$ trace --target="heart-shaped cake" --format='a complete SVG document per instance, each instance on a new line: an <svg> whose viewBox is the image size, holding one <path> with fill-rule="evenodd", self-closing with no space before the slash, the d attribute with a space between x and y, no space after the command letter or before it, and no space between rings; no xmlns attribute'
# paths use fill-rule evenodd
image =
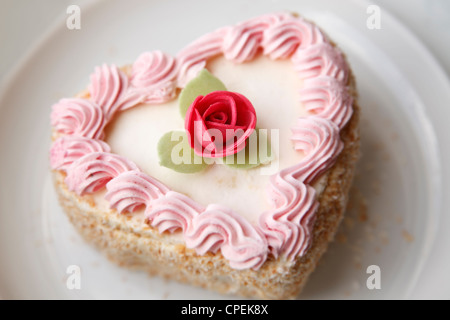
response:
<svg viewBox="0 0 450 320"><path fill-rule="evenodd" d="M316 25L294 14L277 13L260 16L204 34L173 56L159 51L144 52L129 66L102 65L93 70L87 90L72 98L62 99L51 108L52 142L50 161L60 202L72 223L83 236L105 252L110 259L121 265L224 293L267 299L292 299L298 295L336 232L345 210L349 190L359 153L358 108L354 77L343 53Z"/></svg>

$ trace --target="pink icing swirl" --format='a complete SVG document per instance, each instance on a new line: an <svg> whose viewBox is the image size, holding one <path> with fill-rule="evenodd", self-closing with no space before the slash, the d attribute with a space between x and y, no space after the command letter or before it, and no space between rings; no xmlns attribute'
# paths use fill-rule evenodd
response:
<svg viewBox="0 0 450 320"><path fill-rule="evenodd" d="M177 56L178 66L178 73L177 80L178 86L182 88L202 70L206 65L206 60L222 53L222 48L223 38L227 32L228 27L225 27L204 35L181 50Z"/></svg>
<svg viewBox="0 0 450 320"><path fill-rule="evenodd" d="M321 44L326 42L327 40L318 27L311 23L304 20L305 19L288 16L273 23L264 30L262 45L264 49L264 54L270 56L271 59L283 59L288 58L298 49L302 49L307 48L314 44Z"/></svg>
<svg viewBox="0 0 450 320"><path fill-rule="evenodd" d="M311 78L304 81L304 86L300 91L300 100L308 111L312 111L315 115L332 121L341 129L345 126L352 116L353 110L352 106L353 100L346 87L342 85L339 81L332 77L326 76L321 76L319 77Z"/></svg>
<svg viewBox="0 0 450 320"><path fill-rule="evenodd" d="M94 72L91 75L91 82L88 88L92 99L102 109L105 119L109 121L116 111L120 109L126 94L128 87L128 78L125 73L121 71L116 65L109 66L104 64L100 67L96 67ZM133 101L138 99L134 97Z"/></svg>
<svg viewBox="0 0 450 320"><path fill-rule="evenodd" d="M72 164L68 169L65 181L70 191L74 191L79 195L93 193L105 186L107 182L124 172L134 170L139 170L135 164L124 158L115 154L102 152L95 152L83 156L74 162Z"/></svg>
<svg viewBox="0 0 450 320"><path fill-rule="evenodd" d="M141 89L140 91L145 94L145 103L164 103L174 98L176 93L176 74L177 68L175 58L172 57L160 51L154 51L150 52L145 52L139 56L132 66L131 83L134 88Z"/></svg>
<svg viewBox="0 0 450 320"><path fill-rule="evenodd" d="M192 221L192 228L185 233L186 245L196 250L198 254L202 255L208 252L216 252L220 249L223 256L230 261L230 267L237 269L245 269L249 268L258 269L265 261L267 257L267 245L266 240L262 234L246 220L229 209L218 205L211 204L200 214L195 217Z"/></svg>
<svg viewBox="0 0 450 320"><path fill-rule="evenodd" d="M111 208L115 208L119 213L128 212L133 212L142 205L149 206L151 201L156 199L162 196L170 190L165 185L153 178L139 171L134 170L132 171L125 171L110 181L106 184L107 192L104 198L109 201Z"/></svg>
<svg viewBox="0 0 450 320"><path fill-rule="evenodd" d="M152 226L157 228L160 233L167 232L174 232L180 229L184 232L191 229L192 225L192 220L204 210L203 206L200 205L187 196L177 192L172 191L168 191L164 197L160 197L152 202L151 206L147 207L146 216L151 225Z"/></svg>
<svg viewBox="0 0 450 320"><path fill-rule="evenodd" d="M93 102L85 99L77 98L68 98L66 99L62 99L57 103L52 106L51 120L51 124L56 131L63 134L78 136L95 139L102 139L105 122L104 122L102 110Z"/></svg>
<svg viewBox="0 0 450 320"><path fill-rule="evenodd" d="M146 100L146 92L142 90L131 87L129 87L129 89L120 97L120 101L118 103L118 107L117 109L111 112L121 111L134 107L139 104L143 103L150 100ZM155 100L151 101L153 102L147 102L152 104L156 103L160 103Z"/></svg>
<svg viewBox="0 0 450 320"><path fill-rule="evenodd" d="M100 140L86 138L82 137L72 136L68 135L59 138L53 142L50 152L50 162L52 169L61 170L67 172L67 171L71 164L83 156L95 152L110 152L110 148L108 144Z"/></svg>
<svg viewBox="0 0 450 320"><path fill-rule="evenodd" d="M298 50L292 58L294 64L294 68L299 74L301 78L306 79L322 76L329 76L344 84L347 82L349 70L344 58L344 57L340 51L332 45L328 43L320 43L308 47L302 50Z"/></svg>
<svg viewBox="0 0 450 320"><path fill-rule="evenodd" d="M248 20L240 23L228 29L228 31L224 38L222 50L226 59L234 61L237 63L242 63L250 60L254 58L261 48L264 32L272 25L285 17L285 15L280 15L273 14L269 15L266 15Z"/></svg>
<svg viewBox="0 0 450 320"><path fill-rule="evenodd" d="M291 139L294 143L294 148L305 153L305 157L298 164L291 167L293 171L293 176L298 180L309 184L331 167L335 162L337 157L341 152L344 146L339 135L339 129L332 121L315 116L311 116L307 118L299 118L296 124L292 129L293 135Z"/></svg>
<svg viewBox="0 0 450 320"><path fill-rule="evenodd" d="M293 260L298 256L302 256L309 247L311 239L310 234L318 204L315 198L315 189L299 181L293 177L293 173L288 171L284 171L272 177L269 191L269 195L274 205L275 209L264 213L260 216L259 223L261 228L265 234L268 242L271 254L276 257L283 255L289 260Z"/></svg>

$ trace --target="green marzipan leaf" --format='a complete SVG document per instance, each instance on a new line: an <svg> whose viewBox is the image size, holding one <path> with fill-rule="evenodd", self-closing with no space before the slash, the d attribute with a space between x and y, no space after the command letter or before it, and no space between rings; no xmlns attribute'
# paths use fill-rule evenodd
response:
<svg viewBox="0 0 450 320"><path fill-rule="evenodd" d="M261 129L255 128L254 132L249 136L246 147L238 153L224 158L223 161L225 164L233 168L240 169L251 169L259 166L263 164L267 164L271 162L274 158L273 152L266 131ZM261 141L267 141L267 146L266 150L261 150L259 145L260 139L264 139Z"/></svg>
<svg viewBox="0 0 450 320"><path fill-rule="evenodd" d="M202 158L195 154L194 150L190 146L185 131L170 131L162 136L157 145L159 160L160 158L160 165L168 168L180 173L195 173L204 170L208 165L204 162Z"/></svg>
<svg viewBox="0 0 450 320"><path fill-rule="evenodd" d="M219 79L215 77L207 70L203 68L196 77L189 82L181 92L179 96L179 106L181 115L184 119L187 111L192 103L197 97L201 95L203 96L212 92L217 91L225 91L227 90L225 86Z"/></svg>

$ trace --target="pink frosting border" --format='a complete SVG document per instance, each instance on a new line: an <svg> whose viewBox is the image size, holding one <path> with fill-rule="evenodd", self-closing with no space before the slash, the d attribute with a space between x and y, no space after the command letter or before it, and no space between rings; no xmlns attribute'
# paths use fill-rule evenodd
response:
<svg viewBox="0 0 450 320"><path fill-rule="evenodd" d="M156 51L142 54L133 65L130 78L115 66L104 65L97 67L91 76L90 99L73 98L62 99L52 107L51 120L53 129L61 135L52 145L50 153L50 162L53 169L67 173L65 181L69 189L80 195L92 193L106 186L106 197L112 209L116 209L118 213L131 212L144 205L147 222L161 232L181 230L187 247L195 249L198 254L220 251L234 269L258 269L263 265L269 255L282 256L291 261L305 254L311 242L311 233L318 204L312 183L323 173L332 166L343 147L340 132L352 115L352 98L347 87L348 67L342 54L327 38L318 27L302 18L286 13L263 15L204 35L186 47L175 57ZM159 181L142 172L134 163L110 152L109 146L103 140L103 129L116 112L129 108L141 103L161 103L176 97L176 88L181 88L203 68L209 58L222 54L228 59L240 64L251 60L261 53L273 59L291 59L295 70L304 81L303 87L299 89L302 102L312 115L298 119L292 129L292 140L295 149L305 154L304 159L296 165L283 169L272 177L268 189L273 204L271 210L261 214L258 224L253 225L227 207L211 204L203 206L186 196L170 189Z"/></svg>

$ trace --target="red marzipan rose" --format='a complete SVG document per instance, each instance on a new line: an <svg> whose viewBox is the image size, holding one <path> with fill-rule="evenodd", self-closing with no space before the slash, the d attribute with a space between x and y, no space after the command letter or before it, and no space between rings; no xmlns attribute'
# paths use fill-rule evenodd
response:
<svg viewBox="0 0 450 320"><path fill-rule="evenodd" d="M254 108L250 101L244 96L238 93L226 91L215 91L203 96L198 96L191 105L186 113L185 124L185 128L188 134L190 145L196 154L204 157L213 158L223 157L235 154L245 148L247 138L251 135L256 125L256 113Z"/></svg>

